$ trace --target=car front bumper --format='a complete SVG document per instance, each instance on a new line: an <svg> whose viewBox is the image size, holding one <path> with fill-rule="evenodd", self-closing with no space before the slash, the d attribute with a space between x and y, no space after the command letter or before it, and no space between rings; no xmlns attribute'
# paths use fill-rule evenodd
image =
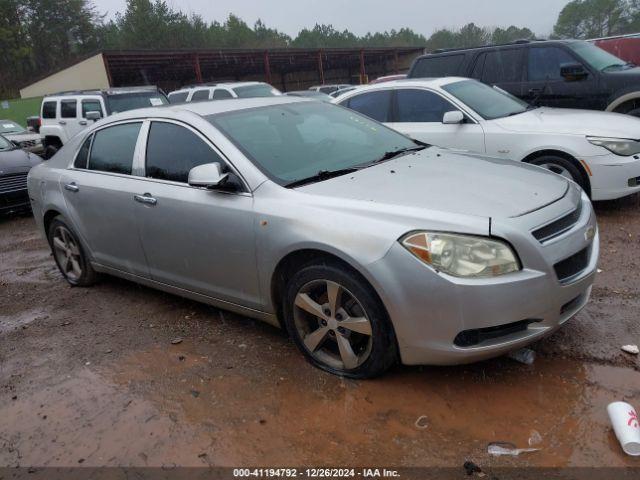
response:
<svg viewBox="0 0 640 480"><path fill-rule="evenodd" d="M594 201L609 200L619 198L639 192L640 192L640 156L636 155L627 157L612 154L593 157L586 157L582 159L588 166L591 171L590 181L591 183L591 196Z"/></svg>
<svg viewBox="0 0 640 480"><path fill-rule="evenodd" d="M461 279L438 273L417 259L398 243L391 248L385 257L369 265L368 272L379 282L375 286L389 314L395 330L402 362L406 364L426 364L439 365L468 363L500 355L526 345L555 331L584 307L589 299L599 254L599 241L595 219L590 203L585 199L580 220L567 232L545 245L540 244L522 224L540 225L542 218L563 214L567 206L555 205L527 216L495 224L495 236L508 239L520 256L523 266L521 271L490 279ZM588 260L579 273L563 283L558 278L553 265L581 250L588 251ZM470 332L480 340L471 345L461 345L460 338ZM591 228L594 236L590 238L584 233Z"/></svg>

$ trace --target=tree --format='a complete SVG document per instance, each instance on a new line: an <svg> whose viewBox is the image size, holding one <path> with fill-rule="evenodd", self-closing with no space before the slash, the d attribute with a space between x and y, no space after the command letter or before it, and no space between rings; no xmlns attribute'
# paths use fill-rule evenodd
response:
<svg viewBox="0 0 640 480"><path fill-rule="evenodd" d="M509 26L507 29L497 28L494 30L491 36L491 43L496 44L501 44L513 42L517 40L530 40L535 38L534 33L528 28L519 28L515 26Z"/></svg>
<svg viewBox="0 0 640 480"><path fill-rule="evenodd" d="M628 2L624 0L573 0L562 9L554 29L554 37L561 38L578 38L582 39L602 37L625 33L633 16L634 2Z"/></svg>

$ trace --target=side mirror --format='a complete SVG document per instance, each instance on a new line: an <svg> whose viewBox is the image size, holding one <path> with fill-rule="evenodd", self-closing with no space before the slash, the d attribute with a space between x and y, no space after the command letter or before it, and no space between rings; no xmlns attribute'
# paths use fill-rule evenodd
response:
<svg viewBox="0 0 640 480"><path fill-rule="evenodd" d="M189 171L188 180L189 185L193 186L209 188L214 188L222 185L227 181L229 174L227 173L223 173L220 163L215 162L213 163L204 164L193 168Z"/></svg>
<svg viewBox="0 0 640 480"><path fill-rule="evenodd" d="M85 118L88 120L96 121L101 119L103 117L102 116L101 112L97 111L90 111L86 113Z"/></svg>
<svg viewBox="0 0 640 480"><path fill-rule="evenodd" d="M565 80L570 81L578 81L583 79L588 76L588 72L582 64L578 63L569 63L560 65L560 74Z"/></svg>
<svg viewBox="0 0 640 480"><path fill-rule="evenodd" d="M444 124L460 124L464 122L464 114L458 110L453 111L449 111L444 114L442 122Z"/></svg>

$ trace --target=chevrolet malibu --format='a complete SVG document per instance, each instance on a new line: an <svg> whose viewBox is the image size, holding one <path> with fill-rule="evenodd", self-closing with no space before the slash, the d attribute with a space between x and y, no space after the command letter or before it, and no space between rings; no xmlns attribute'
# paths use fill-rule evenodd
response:
<svg viewBox="0 0 640 480"><path fill-rule="evenodd" d="M474 158L421 144L346 108L299 98L278 97L183 104L125 112L99 121L67 143L52 159L32 169L27 183L36 220L49 243L61 273L71 285L90 286L102 272L263 320L286 329L309 362L332 373L354 378L365 378L380 374L397 361L407 364L450 364L470 362L506 353L553 332L584 307L589 297L599 252L596 221L589 199L574 182L543 169L502 160Z"/></svg>

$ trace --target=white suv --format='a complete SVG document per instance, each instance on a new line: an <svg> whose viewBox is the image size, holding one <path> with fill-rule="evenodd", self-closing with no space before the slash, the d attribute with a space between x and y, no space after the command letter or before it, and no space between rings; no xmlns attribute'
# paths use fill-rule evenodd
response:
<svg viewBox="0 0 640 480"><path fill-rule="evenodd" d="M45 149L45 158L49 158L65 143L89 124L103 117L116 113L139 108L167 104L168 100L163 92L153 85L148 87L136 87L116 88L104 90L90 90L63 92L45 96L42 102L40 116L40 133Z"/></svg>
<svg viewBox="0 0 640 480"><path fill-rule="evenodd" d="M187 86L175 91L170 92L168 95L169 102L173 104L196 101L217 100L236 98L267 97L281 95L281 92L269 84L261 82L231 82L227 83L211 83Z"/></svg>

